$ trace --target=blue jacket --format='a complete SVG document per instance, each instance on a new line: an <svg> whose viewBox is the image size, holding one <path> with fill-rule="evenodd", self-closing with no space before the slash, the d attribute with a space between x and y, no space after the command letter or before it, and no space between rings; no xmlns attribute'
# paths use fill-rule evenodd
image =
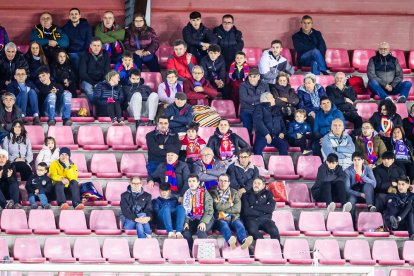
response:
<svg viewBox="0 0 414 276"><path fill-rule="evenodd" d="M169 207L170 209L174 209L177 205L178 207L178 200L176 197L172 196L171 196L167 199L163 198L159 196L155 199L152 200L153 213L156 215L157 215L159 211L163 208Z"/></svg>
<svg viewBox="0 0 414 276"><path fill-rule="evenodd" d="M281 115L276 107L277 106L271 106L269 102L264 102L256 107L253 113L253 123L256 130L256 135L265 137L268 133L273 137L278 137L280 133L286 133L286 129L285 124Z"/></svg>
<svg viewBox="0 0 414 276"><path fill-rule="evenodd" d="M57 41L59 47L64 48L66 49L69 45L69 39L65 32L61 31L63 30L59 28L55 25L52 25L50 29L49 29L51 33L51 39ZM30 42L31 41L35 41L39 43L42 47L48 47L49 39L50 38L45 38L46 33L42 26L40 24L36 25L31 34Z"/></svg>
<svg viewBox="0 0 414 276"><path fill-rule="evenodd" d="M361 192L356 191L351 189L356 184L356 172L353 165L350 165L345 171L346 178L345 181L345 189L348 195L352 195L357 197L361 197ZM376 180L373 173L372 169L368 166L364 164L363 165L363 174L361 175L361 179L363 183L363 185L371 185L374 189L376 186Z"/></svg>
<svg viewBox="0 0 414 276"><path fill-rule="evenodd" d="M202 58L200 64L203 68L205 73L205 78L213 85L215 80L220 80L225 81L226 77L226 66L225 61L222 55L221 55L214 61L212 61L209 56L206 56Z"/></svg>
<svg viewBox="0 0 414 276"><path fill-rule="evenodd" d="M327 48L324 40L320 31L318 31L312 28L312 32L308 35L304 33L301 28L297 33L295 33L292 37L295 51L297 52L297 57L298 65L299 65L302 55L309 51L314 49L318 49L321 53L324 58Z"/></svg>
<svg viewBox="0 0 414 276"><path fill-rule="evenodd" d="M304 135L311 132L311 129L308 123L304 122L303 123L299 123L295 121L291 121L288 126L287 134L287 138L293 139L297 139L297 134L301 134Z"/></svg>
<svg viewBox="0 0 414 276"><path fill-rule="evenodd" d="M75 27L70 20L61 28L67 35L69 39L69 45L67 49L68 53L75 53L87 51L90 45L91 40L93 35L91 27L86 19L81 18L79 24Z"/></svg>
<svg viewBox="0 0 414 276"><path fill-rule="evenodd" d="M331 125L333 120L338 118L342 120L345 127L345 119L342 112L338 109L336 107L333 103L332 106L331 110L327 113L325 113L322 109L318 109L320 110L316 112L315 120L314 121L313 130L314 134L318 134L317 133L321 136L323 136L328 133L331 129Z"/></svg>
<svg viewBox="0 0 414 276"><path fill-rule="evenodd" d="M17 96L21 91L22 93L20 86L19 85L16 80L13 80L7 87L7 91L13 93L17 98ZM38 92L37 88L31 81L27 80L26 81L25 83L26 87L26 91L22 92L24 93L26 93L32 90L37 93Z"/></svg>
<svg viewBox="0 0 414 276"><path fill-rule="evenodd" d="M312 111L316 113L320 108L320 103L318 103L317 107L313 106L309 92L307 92L304 86L305 85L303 85L298 88L298 93L299 101L298 108L306 110L307 114L311 113ZM315 84L315 93L317 93L319 97L319 99L323 96L327 96L327 95L324 88L320 85L319 84Z"/></svg>
<svg viewBox="0 0 414 276"><path fill-rule="evenodd" d="M164 116L168 117L170 119L169 124L170 131L173 133L186 132L187 128L185 127L190 124L193 120L193 113L192 106L188 104L185 104L183 108L178 108L175 103L173 103L168 106L164 112Z"/></svg>

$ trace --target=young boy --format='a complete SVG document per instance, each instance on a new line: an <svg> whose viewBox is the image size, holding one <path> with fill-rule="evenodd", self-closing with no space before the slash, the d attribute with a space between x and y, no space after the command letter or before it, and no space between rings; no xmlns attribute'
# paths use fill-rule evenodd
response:
<svg viewBox="0 0 414 276"><path fill-rule="evenodd" d="M128 84L128 80L131 74L131 70L137 68L136 64L134 64L133 59L133 55L130 51L125 51L122 55L122 60L115 65L115 69L120 75L120 80L122 85L124 85Z"/></svg>
<svg viewBox="0 0 414 276"><path fill-rule="evenodd" d="M228 75L230 82L231 92L230 97L233 102L234 102L236 111L238 111L239 103L239 92L240 84L245 81L247 80L247 78L250 68L246 60L246 55L244 52L240 51L236 53L235 60L230 66Z"/></svg>
<svg viewBox="0 0 414 276"><path fill-rule="evenodd" d="M189 167L192 172L192 166L194 162L201 159L201 151L206 147L206 143L198 134L198 129L199 127L197 123L192 123L187 126L186 134L181 141L181 146L182 144L180 155L183 156Z"/></svg>
<svg viewBox="0 0 414 276"><path fill-rule="evenodd" d="M36 196L40 200L41 206L45 209L50 209L51 207L49 203L48 204L48 199L46 195L48 193L52 190L52 180L47 176L48 168L46 162L40 162L37 166L36 171L27 181L25 187L28 193L28 198L32 209L36 209L39 207L36 203Z"/></svg>
<svg viewBox="0 0 414 276"><path fill-rule="evenodd" d="M308 155L312 153L312 151L307 149L309 149L307 145L306 136L311 133L311 129L308 123L306 123L306 111L303 109L299 109L295 111L295 120L289 123L288 127L287 136L288 141L290 146L300 146L301 150L304 155Z"/></svg>
<svg viewBox="0 0 414 276"><path fill-rule="evenodd" d="M177 197L171 195L171 185L167 182L162 182L159 187L160 192L160 196L152 201L153 211L155 215L156 219L156 223L157 229L166 229L168 234L168 238L176 238L180 239L183 238L182 231L183 231L185 216L185 210L182 205L179 204ZM174 232L173 225L175 225L175 234ZM174 224L172 221L174 218Z"/></svg>
<svg viewBox="0 0 414 276"><path fill-rule="evenodd" d="M225 86L226 68L225 61L221 53L221 47L215 44L211 44L208 49L208 56L202 58L200 64L203 68L205 73L205 77L215 89L223 94L225 98L227 95L227 91Z"/></svg>

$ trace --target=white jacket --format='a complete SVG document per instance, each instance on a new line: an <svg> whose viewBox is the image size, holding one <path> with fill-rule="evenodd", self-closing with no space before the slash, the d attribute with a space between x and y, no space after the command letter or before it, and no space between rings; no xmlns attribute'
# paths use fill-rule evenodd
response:
<svg viewBox="0 0 414 276"><path fill-rule="evenodd" d="M43 147L41 151L39 153L36 159L35 163L36 167L41 162L45 162L48 166L49 167L51 163L55 160L59 159L59 148L56 148L54 152L52 153L50 149L45 145L43 145Z"/></svg>
<svg viewBox="0 0 414 276"><path fill-rule="evenodd" d="M282 71L291 75L294 74L294 69L290 63L288 62L286 58L280 55L276 59L272 54L271 50L265 50L262 55L258 65L258 68L262 77L265 82L271 84L275 84L277 75Z"/></svg>

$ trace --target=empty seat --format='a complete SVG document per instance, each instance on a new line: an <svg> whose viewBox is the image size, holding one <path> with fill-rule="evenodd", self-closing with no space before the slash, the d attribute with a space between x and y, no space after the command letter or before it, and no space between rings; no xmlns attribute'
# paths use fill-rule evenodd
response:
<svg viewBox="0 0 414 276"><path fill-rule="evenodd" d="M94 174L99 178L99 177L104 178L118 178L122 177L122 173L119 173L116 158L114 154L110 153L105 153L103 154L93 154L91 161L91 172Z"/></svg>
<svg viewBox="0 0 414 276"><path fill-rule="evenodd" d="M367 237L387 237L391 234L388 232L375 232L375 230L379 227L384 225L383 219L381 213L377 212L361 212L358 217L358 221L357 225L358 231Z"/></svg>
<svg viewBox="0 0 414 276"><path fill-rule="evenodd" d="M102 256L99 241L97 238L77 238L74 243L73 252L74 257L77 258L80 263L103 263L106 261L105 260Z"/></svg>
<svg viewBox="0 0 414 276"><path fill-rule="evenodd" d="M105 145L103 133L103 131L101 127L96 125L89 125L85 126L80 126L78 130L77 139L78 144L85 150L106 150L110 147L107 145Z"/></svg>
<svg viewBox="0 0 414 276"><path fill-rule="evenodd" d="M113 206L119 206L120 204L121 194L126 191L129 184L128 182L107 182L106 186L105 197L109 204Z"/></svg>
<svg viewBox="0 0 414 276"><path fill-rule="evenodd" d="M32 229L28 229L28 225L25 211L22 209L3 209L1 215L0 225L2 230L4 230L6 234L12 234L16 235L23 234L23 235L32 234Z"/></svg>
<svg viewBox="0 0 414 276"><path fill-rule="evenodd" d="M377 261L380 265L402 265L406 262L403 260L401 260L399 256L397 244L395 240L375 240L372 247L372 258Z"/></svg>
<svg viewBox="0 0 414 276"><path fill-rule="evenodd" d="M410 101L413 101L414 99L414 86L411 86L411 88L409 92L408 98L406 98ZM413 83L414 83L414 77L412 77L404 76L403 81L409 81Z"/></svg>
<svg viewBox="0 0 414 276"><path fill-rule="evenodd" d="M200 264L222 264L225 262L225 258L221 258L218 244L217 239L195 239L193 245L192 250L192 254L195 259L197 259ZM198 251L200 244L204 244L202 243L212 243L214 246L215 250L215 254L214 258L210 259L200 259L198 256Z"/></svg>
<svg viewBox="0 0 414 276"><path fill-rule="evenodd" d="M252 163L259 168L259 173L265 177L266 179L270 178L270 175L268 171L266 170L263 158L263 156L259 155L252 155L251 158Z"/></svg>
<svg viewBox="0 0 414 276"><path fill-rule="evenodd" d="M160 248L159 244L158 239L136 239L134 242L133 251L133 255L136 260L141 264L160 264L165 263L165 259L161 257Z"/></svg>
<svg viewBox="0 0 414 276"><path fill-rule="evenodd" d="M72 263L76 262L76 260L72 255L71 247L70 245L70 241L68 238L60 237L58 238L49 238L45 240L44 247L44 254L47 259L52 263Z"/></svg>
<svg viewBox="0 0 414 276"><path fill-rule="evenodd" d="M37 150L42 149L44 142L44 130L42 126L36 125L25 125L25 128L27 132L27 134L30 140L32 147L33 150Z"/></svg>
<svg viewBox="0 0 414 276"><path fill-rule="evenodd" d="M247 128L241 127L232 127L231 130L236 134L242 138L246 143L250 145L250 139L249 134ZM208 140L204 140L207 142L208 142Z"/></svg>
<svg viewBox="0 0 414 276"><path fill-rule="evenodd" d="M141 72L141 78L145 79L144 80L145 85L149 86L150 87L152 92L156 92L158 89L159 84L163 82L161 73L159 72Z"/></svg>
<svg viewBox="0 0 414 276"><path fill-rule="evenodd" d="M392 269L390 272L389 276L413 276L414 274L413 270L411 269Z"/></svg>
<svg viewBox="0 0 414 276"><path fill-rule="evenodd" d="M310 256L310 253L308 241L305 239L286 239L283 248L283 254L285 259L291 264L312 264L312 260Z"/></svg>
<svg viewBox="0 0 414 276"><path fill-rule="evenodd" d="M288 48L283 48L280 54L281 56L285 57L288 62L292 65L293 65L293 61L290 49Z"/></svg>
<svg viewBox="0 0 414 276"><path fill-rule="evenodd" d="M348 52L346 49L340 48L328 48L325 54L325 60L327 65L331 72L340 72L349 73L354 72L354 69L350 66L350 62Z"/></svg>
<svg viewBox="0 0 414 276"><path fill-rule="evenodd" d="M260 263L265 264L285 264L287 260L283 259L283 258L279 241L275 239L258 239L256 242L254 253L255 259L259 261Z"/></svg>
<svg viewBox="0 0 414 276"><path fill-rule="evenodd" d="M289 183L291 184L286 184L286 190L288 197L288 204L293 208L313 208L315 207L315 203L311 201L309 190L306 184L304 183Z"/></svg>
<svg viewBox="0 0 414 276"><path fill-rule="evenodd" d="M319 239L315 241L314 246L314 251L318 250L318 259L320 264L331 265L341 265L345 264L345 260L341 258L340 253L339 244L338 246L338 241L333 239Z"/></svg>
<svg viewBox="0 0 414 276"><path fill-rule="evenodd" d="M371 103L361 102L356 104L356 108L358 113L364 121L366 121L370 119L373 113L377 111L378 109L378 105L375 103Z"/></svg>
<svg viewBox="0 0 414 276"><path fill-rule="evenodd" d="M89 104L87 98L72 98L71 103L71 113L75 113L76 114L75 116L71 116L71 120L74 122L94 122L94 117L91 117L91 113L89 108ZM85 108L87 112L86 117L76 116L79 111L81 108Z"/></svg>
<svg viewBox="0 0 414 276"><path fill-rule="evenodd" d="M321 86L325 87L335 83L335 79L334 76L328 75L318 75L316 76L317 84L318 82Z"/></svg>
<svg viewBox="0 0 414 276"><path fill-rule="evenodd" d="M21 52L23 54L27 53L30 47L30 46L26 44L24 45L17 45L17 50Z"/></svg>
<svg viewBox="0 0 414 276"><path fill-rule="evenodd" d="M401 68L402 68L404 74L408 74L412 72L411 71L408 67L407 69L407 65L404 52L403 50L402 50L395 49L390 51L392 56L396 57L399 63Z"/></svg>
<svg viewBox="0 0 414 276"><path fill-rule="evenodd" d="M377 262L372 259L371 254L370 248L367 240L363 239L356 239L352 240L346 240L344 247L344 259L353 265L373 265Z"/></svg>
<svg viewBox="0 0 414 276"><path fill-rule="evenodd" d="M272 219L275 223L278 229L281 236L298 236L300 235L300 231L296 230L294 223L294 220L293 216L291 212L287 210L277 210L272 213Z"/></svg>
<svg viewBox="0 0 414 276"><path fill-rule="evenodd" d="M414 51L412 51L414 50L410 51L408 60L408 64L410 69L414 70Z"/></svg>
<svg viewBox="0 0 414 276"><path fill-rule="evenodd" d="M121 234L122 232L119 228L118 230L116 219L113 210L92 210L91 214L90 215L90 229L96 233L98 235L114 235Z"/></svg>
<svg viewBox="0 0 414 276"><path fill-rule="evenodd" d="M107 238L106 240L105 238L102 248L102 253L103 257L107 259L109 263L128 264L134 263L135 259L131 257L129 248L128 241L127 239Z"/></svg>
<svg viewBox="0 0 414 276"><path fill-rule="evenodd" d="M39 240L38 238L16 238L14 242L14 246L13 251L14 259L19 261L21 263L42 263L46 261L46 260L47 259L42 256L41 251Z"/></svg>
<svg viewBox="0 0 414 276"><path fill-rule="evenodd" d="M351 214L348 212L330 212L327 219L326 226L327 230L332 232L332 235L338 237L354 237L358 236L358 232L354 230L354 228Z"/></svg>
<svg viewBox="0 0 414 276"><path fill-rule="evenodd" d="M78 172L78 177L81 178L90 178L92 177L92 173L89 172L87 166L85 155L81 153L72 153L71 156L71 160L76 164Z"/></svg>
<svg viewBox="0 0 414 276"><path fill-rule="evenodd" d="M206 144L207 143L210 137L213 136L216 128L214 127L200 127L198 133L198 134L201 138L205 140Z"/></svg>
<svg viewBox="0 0 414 276"><path fill-rule="evenodd" d="M56 141L56 145L60 147L58 148L67 147L73 150L77 149L80 147L78 145L74 143L74 139L72 129L70 126L49 126L48 132L48 136L54 137Z"/></svg>
<svg viewBox="0 0 414 276"><path fill-rule="evenodd" d="M240 119L237 118L236 113L236 112L233 101L229 100L213 100L211 103L211 107L215 109L217 111L221 118L227 119L231 124L238 123L240 123Z"/></svg>
<svg viewBox="0 0 414 276"><path fill-rule="evenodd" d="M299 156L298 160L297 161L297 174L301 177L306 180L316 180L317 172L319 167L322 163L320 157L318 156Z"/></svg>
<svg viewBox="0 0 414 276"><path fill-rule="evenodd" d="M122 156L120 164L120 169L121 173L125 175L129 178L133 176L147 177L147 175L146 162L144 154L138 153L124 153Z"/></svg>
<svg viewBox="0 0 414 276"><path fill-rule="evenodd" d="M331 231L327 231L325 225L324 217L322 212L314 211L302 211L300 214L298 225L300 231L304 233L307 236L329 236Z"/></svg>
<svg viewBox="0 0 414 276"><path fill-rule="evenodd" d="M286 156L273 155L269 157L268 166L268 170L272 173L274 174L274 178L277 180L292 180L299 179L299 176L295 173L294 168L292 157L288 155Z"/></svg>
<svg viewBox="0 0 414 276"><path fill-rule="evenodd" d="M247 63L252 67L257 67L258 64L260 60L262 54L262 50L261 48L253 47L246 47L241 50L246 54Z"/></svg>
<svg viewBox="0 0 414 276"><path fill-rule="evenodd" d="M224 259L226 259L228 263L233 264L250 264L254 263L255 259L250 257L248 248L244 249L241 248L241 246L237 246L235 249L231 249L227 242L223 243L222 251L222 255Z"/></svg>
<svg viewBox="0 0 414 276"><path fill-rule="evenodd" d="M403 259L411 265L414 265L414 241L410 240L408 242L408 240L404 242L403 250L402 255Z"/></svg>
<svg viewBox="0 0 414 276"><path fill-rule="evenodd" d="M13 261L13 258L11 258L9 253L8 244L6 238L0 238L0 255L3 260L6 256L9 260L9 261Z"/></svg>
<svg viewBox="0 0 414 276"><path fill-rule="evenodd" d="M149 132L153 131L155 128L154 126L141 126L143 125L139 126L136 132L136 144L143 150L147 150L148 148L146 142L146 134Z"/></svg>
<svg viewBox="0 0 414 276"><path fill-rule="evenodd" d="M84 205L87 206L104 206L108 205L108 201L103 198L104 199L98 200L89 200L84 202ZM104 196L103 189L101 183L98 181L92 181L93 184L96 189L96 190L100 195ZM85 184L84 182L82 185Z"/></svg>
<svg viewBox="0 0 414 276"><path fill-rule="evenodd" d="M59 221L59 229L63 231L64 231L65 234L70 235L87 235L91 233L91 230L87 228L86 220L84 211L80 210L64 210L60 212Z"/></svg>
<svg viewBox="0 0 414 276"><path fill-rule="evenodd" d="M168 45L162 44L161 44L158 49L156 53L156 54L158 57L158 61L160 66L165 69L167 65L167 63L169 56L173 54L173 47Z"/></svg>
<svg viewBox="0 0 414 276"><path fill-rule="evenodd" d="M395 104L396 106L396 113L397 113L403 118L409 117L407 116L409 115L407 107L405 103L397 103Z"/></svg>
<svg viewBox="0 0 414 276"><path fill-rule="evenodd" d="M292 88L295 89L295 92L302 84L303 86L304 76L302 75L292 75L291 77L290 75L289 81Z"/></svg>
<svg viewBox="0 0 414 276"><path fill-rule="evenodd" d="M168 260L168 262L175 264L191 264L195 262L194 258L191 258L190 255L187 240L183 239L165 239L163 244L162 253L163 257Z"/></svg>
<svg viewBox="0 0 414 276"><path fill-rule="evenodd" d="M357 69L358 72L362 73L366 73L369 60L372 56L375 56L375 50L369 49L355 49L353 53L352 66Z"/></svg>
<svg viewBox="0 0 414 276"><path fill-rule="evenodd" d="M35 234L42 234L46 235L53 234L59 234L60 230L56 228L55 216L52 210L31 210L29 214L28 223L29 228L32 229Z"/></svg>
<svg viewBox="0 0 414 276"><path fill-rule="evenodd" d="M114 150L135 150L139 147L138 146L134 144L131 128L128 126L110 126L107 131L107 137L106 135L107 141L107 145L109 145Z"/></svg>

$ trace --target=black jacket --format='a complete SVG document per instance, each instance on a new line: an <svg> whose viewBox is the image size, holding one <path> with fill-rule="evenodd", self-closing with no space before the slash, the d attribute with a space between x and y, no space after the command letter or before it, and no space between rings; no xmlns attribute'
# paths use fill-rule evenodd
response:
<svg viewBox="0 0 414 276"><path fill-rule="evenodd" d="M221 138L218 136L221 136L220 131L219 133L218 127L215 131L214 135L211 136L208 141L207 146L208 147L212 149L214 154L215 158L219 159L220 157L220 152ZM241 137L234 133L229 130L230 133L229 138L230 140L233 144L235 148L235 155L237 155L240 149L245 148L250 148L247 142L244 141Z"/></svg>
<svg viewBox="0 0 414 276"><path fill-rule="evenodd" d="M331 170L326 164L325 162L319 166L315 183L314 184L311 189L312 195L319 195L320 193L319 191L322 185L322 183L327 182L343 182L345 186L345 174L341 166L338 165L335 169Z"/></svg>
<svg viewBox="0 0 414 276"><path fill-rule="evenodd" d="M240 32L234 25L229 31L225 31L222 25L213 28L213 33L217 36L218 40L217 44L221 47L221 53L225 60L227 69L229 68L230 64L234 61L236 52L240 51L244 48L244 43L241 30Z"/></svg>
<svg viewBox="0 0 414 276"><path fill-rule="evenodd" d="M178 135L170 132L167 136L160 134L155 130L146 134L146 139L148 150L148 161L165 161L167 152L172 151L178 154L181 148L181 144L178 138ZM163 145L164 149L159 148L159 145Z"/></svg>
<svg viewBox="0 0 414 276"><path fill-rule="evenodd" d="M53 188L52 181L46 174L42 176L37 176L36 174L32 174L27 181L25 186L26 190L29 194L34 194L35 190L38 189L40 194L44 194L49 193Z"/></svg>
<svg viewBox="0 0 414 276"><path fill-rule="evenodd" d="M188 190L188 185L187 181L190 174L190 172L187 163L178 160L174 168L176 176L178 190L177 194L181 196L185 193L186 190ZM152 180L157 182L160 183L165 181L166 179L166 173L167 165L165 161L158 166L156 170L152 175L148 177L148 180ZM174 193L173 190L172 193Z"/></svg>
<svg viewBox="0 0 414 276"><path fill-rule="evenodd" d="M297 57L298 65L302 65L300 63L300 59L304 53L314 49L318 49L321 53L324 58L327 48L324 40L322 36L321 32L314 29L312 29L312 32L308 35L303 32L301 28L299 31L292 36L293 44L294 44L294 48L297 53Z"/></svg>
<svg viewBox="0 0 414 276"><path fill-rule="evenodd" d="M200 45L201 42L206 43L212 44L216 44L218 40L216 36L214 35L212 31L207 28L201 23L199 29L197 30L189 23L183 28L182 32L183 38L186 43L187 43L188 47L188 52L198 57L197 53L199 53L203 52Z"/></svg>
<svg viewBox="0 0 414 276"><path fill-rule="evenodd" d="M332 103L336 105L339 110L343 112L343 113L352 111L356 111L356 108L352 104L345 101L345 98L348 98L354 102L357 99L355 91L353 87L351 86L345 86L343 90L342 91L334 84L333 84L326 87L326 92L329 98L332 102Z"/></svg>
<svg viewBox="0 0 414 276"><path fill-rule="evenodd" d="M72 84L76 83L77 79L75 71L72 65L68 60L66 63L62 65L57 63L54 63L51 69L51 74L54 79L55 80L59 83L63 85L65 79L67 79L70 84Z"/></svg>
<svg viewBox="0 0 414 276"><path fill-rule="evenodd" d="M141 84L141 82L137 84L133 84L128 81L128 84L122 86L123 90L125 104L128 105L134 93L140 93L142 97L142 100L145 101L147 100L151 92L151 88L149 86Z"/></svg>
<svg viewBox="0 0 414 276"><path fill-rule="evenodd" d="M256 107L253 113L253 124L256 131L256 135L264 137L269 134L274 138L279 136L280 132L286 134L286 129L285 124L279 110L276 106L271 106L269 102L264 102Z"/></svg>
<svg viewBox="0 0 414 276"><path fill-rule="evenodd" d="M152 217L152 208L151 195L143 190L141 193L133 193L131 190L131 186L128 186L127 191L121 194L121 200L120 204L122 215L126 218L131 220L135 220L137 218L137 214L141 213L145 213L147 217Z"/></svg>
<svg viewBox="0 0 414 276"><path fill-rule="evenodd" d="M388 188L392 185L392 182L397 182L398 178L404 175L405 175L405 171L399 166L394 163L389 167L387 167L382 164L374 168L373 171L376 181L375 193L387 193Z"/></svg>
<svg viewBox="0 0 414 276"><path fill-rule="evenodd" d="M2 174L0 176L0 183L7 183L9 184L13 182L17 182L17 179L15 165L9 161L6 161L5 165L4 166L0 166L0 170L2 170ZM13 170L11 177L8 177L8 171L9 169Z"/></svg>
<svg viewBox="0 0 414 276"><path fill-rule="evenodd" d="M213 85L215 80L222 80L224 83L226 76L226 66L224 58L220 55L215 61L212 61L209 56L206 56L202 58L200 64L203 68L205 73L204 75L207 80Z"/></svg>
<svg viewBox="0 0 414 276"><path fill-rule="evenodd" d="M227 170L227 173L230 177L230 187L236 190L243 188L247 191L253 188L253 180L259 176L259 172L257 167L253 165L251 161L249 165L248 165L246 169L241 166L237 160L236 162L230 165Z"/></svg>
<svg viewBox="0 0 414 276"><path fill-rule="evenodd" d="M120 103L124 102L123 101L123 94L122 85L112 86L108 83L109 82L103 81L97 84L94 88L94 92L93 94L95 103L98 105L105 106L107 105L107 99L111 97L117 102Z"/></svg>
<svg viewBox="0 0 414 276"><path fill-rule="evenodd" d="M166 108L164 112L164 116L169 118L169 127L172 133L186 132L187 128L185 127L190 124L193 120L193 111L192 106L187 103L182 108L178 108L176 104L172 103Z"/></svg>
<svg viewBox="0 0 414 276"><path fill-rule="evenodd" d="M5 82L9 80L14 80L14 78L15 72L17 68L24 68L28 76L30 74L29 67L29 66L26 60L22 54L18 51L17 51L15 56L13 60L9 61L6 56L5 51L1 51L0 54L0 89L4 89L7 87L6 86Z"/></svg>
<svg viewBox="0 0 414 276"><path fill-rule="evenodd" d="M67 35L69 39L69 46L67 49L68 53L73 53L84 52L88 50L93 34L92 29L88 22L86 18L81 18L79 24L75 27L70 20L61 28Z"/></svg>
<svg viewBox="0 0 414 276"><path fill-rule="evenodd" d="M98 56L94 56L92 53L86 52L83 53L80 59L79 72L80 80L85 81L93 85L94 85L101 81L105 80L105 76L110 70L110 58L105 50L102 50Z"/></svg>
<svg viewBox="0 0 414 276"><path fill-rule="evenodd" d="M241 84L239 89L240 107L240 111L244 111L251 112L254 110L256 105L260 104L260 97L262 93L270 91L269 90L269 85L261 79L260 78L258 85L254 86L250 84L249 80L247 80Z"/></svg>
<svg viewBox="0 0 414 276"><path fill-rule="evenodd" d="M273 194L268 190L264 189L256 194L252 189L243 194L242 199L242 218L246 220L253 219L263 218L270 219L272 218L272 214L275 209L276 203L273 197Z"/></svg>
<svg viewBox="0 0 414 276"><path fill-rule="evenodd" d="M53 88L54 86L57 90L57 96L60 97L64 91L64 89L62 85L53 80L50 81L52 82L48 85L46 85L42 83L40 83L37 85L38 89L38 96L39 110L43 110L44 109L40 107L43 106L45 98L46 98Z"/></svg>
<svg viewBox="0 0 414 276"><path fill-rule="evenodd" d="M405 132L406 138L412 143L410 144L414 144L414 124L410 122L409 118L412 118L410 114L409 117L403 119L403 127Z"/></svg>
<svg viewBox="0 0 414 276"><path fill-rule="evenodd" d="M281 108L282 107L290 106L290 105L295 107L299 104L299 99L295 91L289 84L286 86L282 86L278 84L271 84L270 86L269 84L270 90L270 91L274 97L276 102L276 106ZM284 97L288 99L288 103L284 102L278 98Z"/></svg>
<svg viewBox="0 0 414 276"><path fill-rule="evenodd" d="M15 103L12 109L11 116L11 121L7 121L7 118L5 109L3 104L0 104L0 127L3 128L9 132L10 132L12 127L12 123L17 120L21 120L22 118L22 113L20 108Z"/></svg>
<svg viewBox="0 0 414 276"><path fill-rule="evenodd" d="M372 124L374 129L378 132L380 131L381 120L382 114L378 112L374 112L374 113L370 119L369 120ZM392 118L391 121L392 121L394 126L392 127L398 126L402 126L402 119L400 115L399 114L395 114Z"/></svg>

